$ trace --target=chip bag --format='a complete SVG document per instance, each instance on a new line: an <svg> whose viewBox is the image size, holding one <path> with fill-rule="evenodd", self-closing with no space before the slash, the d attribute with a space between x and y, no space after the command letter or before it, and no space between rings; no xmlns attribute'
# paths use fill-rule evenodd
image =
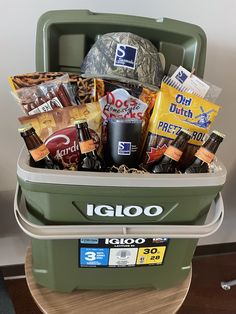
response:
<svg viewBox="0 0 236 314"><path fill-rule="evenodd" d="M122 83L117 81L111 81L99 79L95 79L96 91L96 100L99 101L102 110L103 128L102 139L103 143L106 143L106 125L109 118L134 118L139 119L143 121L142 128L143 139L150 117L150 112L154 106L157 94L157 90L153 90L149 89L137 84Z"/></svg>
<svg viewBox="0 0 236 314"><path fill-rule="evenodd" d="M156 161L161 158L169 144L178 134L182 128L189 130L192 134L189 144L181 159L191 163L192 159L197 148L203 143L205 136L209 131L211 125L218 113L220 106L210 102L198 96L185 92L180 91L173 87L165 83L162 83L148 126L145 144L143 154L143 166L147 167Z"/></svg>

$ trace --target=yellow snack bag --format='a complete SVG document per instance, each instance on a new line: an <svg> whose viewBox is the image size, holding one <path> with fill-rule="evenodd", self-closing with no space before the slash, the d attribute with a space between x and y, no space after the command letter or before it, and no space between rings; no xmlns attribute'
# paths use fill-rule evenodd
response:
<svg viewBox="0 0 236 314"><path fill-rule="evenodd" d="M162 83L160 91L156 100L152 114L148 125L146 141L144 148L144 157L143 155L144 164L152 163L159 159L163 154L168 145L169 141L175 139L182 128L186 129L192 132L192 137L189 142L194 148L203 144L205 134L207 134L212 123L218 114L220 107L219 105L212 103L198 96L185 92L180 91L165 83Z"/></svg>

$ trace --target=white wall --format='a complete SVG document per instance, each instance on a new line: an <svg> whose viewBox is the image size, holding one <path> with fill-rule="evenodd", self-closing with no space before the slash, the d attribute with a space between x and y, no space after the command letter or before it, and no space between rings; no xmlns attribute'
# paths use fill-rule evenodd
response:
<svg viewBox="0 0 236 314"><path fill-rule="evenodd" d="M114 1L106 0L102 1L88 0L52 0L48 1L10 0L0 2L0 10L1 14L0 23L1 35L0 66L0 105L1 110L0 119L1 152L0 175L0 218L0 237L5 237L9 234L18 230L14 222L12 211L13 205L12 201L16 180L16 161L22 142L17 132L17 118L21 113L10 94L10 88L7 81L9 75L35 71L35 35L37 20L45 12L50 10L73 9L87 9L97 12L118 13L151 17L167 17L197 24L203 28L207 36L208 41L205 74L205 79L223 88L222 94L219 101L222 105L222 109L213 127L227 134L226 138L217 156L226 164L228 172L227 182L224 188L223 194L226 212L223 227L213 236L200 243L216 243L236 241L236 233L235 229L236 215L234 208L236 201L236 194L234 190L236 179L236 159L234 154L235 138L235 126L236 106L235 102L236 76L236 21L235 17L236 9L236 2L232 0L225 1L221 0L196 1L192 0L185 1L181 0L170 1L162 0L129 1L125 0ZM0 257L2 252L0 246Z"/></svg>

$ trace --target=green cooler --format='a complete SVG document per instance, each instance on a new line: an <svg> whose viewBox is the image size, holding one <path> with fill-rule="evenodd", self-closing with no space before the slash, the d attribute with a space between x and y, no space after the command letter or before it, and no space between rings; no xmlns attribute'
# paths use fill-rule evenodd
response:
<svg viewBox="0 0 236 314"><path fill-rule="evenodd" d="M191 261L199 238L211 235L219 228L223 219L223 204L220 192L226 180L226 168L218 161L215 173L199 174L166 174L162 175L77 172L33 168L29 166L28 152L23 149L18 159L17 170L18 183L15 199L15 216L21 229L32 238L32 268L35 281L43 286L57 291L68 292L78 289L103 289L152 288L163 289L172 287L184 280L191 270ZM188 69L195 68L197 75L203 76L206 48L206 39L204 33L198 26L168 19L153 19L119 15L92 13L88 11L51 11L41 17L38 24L36 53L38 71L78 71L84 56L99 34L116 31L129 31L151 40L165 56L167 69L171 64L182 65ZM211 220L205 223L210 208L212 212Z"/></svg>
<svg viewBox="0 0 236 314"><path fill-rule="evenodd" d="M223 203L219 193L225 181L226 171L223 165L219 163L217 173L180 175L170 174L165 175L143 174L122 174L79 172L64 172L59 170L33 169L28 164L28 154L24 149L19 157L17 170L19 185L17 189L15 203L15 212L18 223L25 233L32 237L32 254L33 274L37 283L54 290L67 292L77 289L108 289L150 287L162 289L174 286L184 280L191 269L191 262L198 239L213 233L219 228L223 218ZM211 222L203 224L214 199L215 203L212 208L214 213ZM21 202L22 192L26 202Z"/></svg>

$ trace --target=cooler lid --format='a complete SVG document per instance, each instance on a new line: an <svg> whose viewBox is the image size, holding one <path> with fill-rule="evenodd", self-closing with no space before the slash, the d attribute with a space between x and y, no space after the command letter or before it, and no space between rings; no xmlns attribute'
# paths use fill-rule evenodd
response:
<svg viewBox="0 0 236 314"><path fill-rule="evenodd" d="M166 18L157 19L117 14L94 13L87 10L63 10L59 11L50 11L43 14L38 21L36 40L36 71L51 71L74 72L79 73L81 64L85 56L99 35L112 32L131 32L150 40L165 57L166 63L165 73L167 73L171 64L178 66L181 65L190 71L194 68L196 76L203 77L206 57L206 36L203 30L199 26L192 24L172 19Z"/></svg>

